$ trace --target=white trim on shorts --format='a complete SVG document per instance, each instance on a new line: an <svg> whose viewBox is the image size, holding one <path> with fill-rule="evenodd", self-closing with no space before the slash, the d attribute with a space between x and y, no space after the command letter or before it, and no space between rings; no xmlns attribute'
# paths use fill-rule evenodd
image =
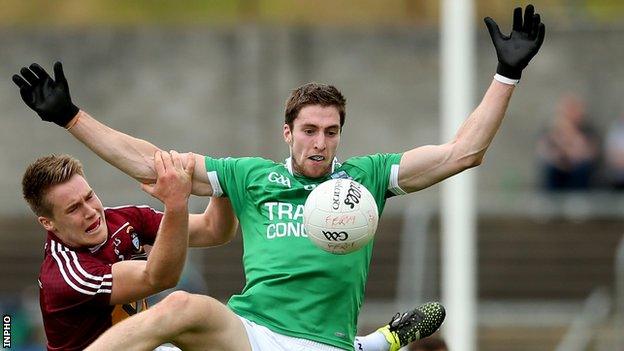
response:
<svg viewBox="0 0 624 351"><path fill-rule="evenodd" d="M277 333L271 330L266 327L253 322L243 317L238 316L243 324L247 333L247 336L251 346L252 351L344 351L344 349L339 348L329 345L306 339L292 337Z"/></svg>

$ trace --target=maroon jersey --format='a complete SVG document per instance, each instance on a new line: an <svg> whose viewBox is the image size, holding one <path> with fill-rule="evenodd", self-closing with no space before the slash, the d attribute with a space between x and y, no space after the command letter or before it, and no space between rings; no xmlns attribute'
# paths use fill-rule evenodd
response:
<svg viewBox="0 0 624 351"><path fill-rule="evenodd" d="M40 303L47 340L47 350L82 350L117 321L146 307L144 301L121 306L110 306L110 299L113 282L111 271L112 264L124 260L147 258L143 245L152 245L154 241L162 218L162 214L148 207L140 206L105 208L105 216L108 233L107 240L96 247L75 249L67 246L49 231L44 249L45 255L39 275Z"/></svg>

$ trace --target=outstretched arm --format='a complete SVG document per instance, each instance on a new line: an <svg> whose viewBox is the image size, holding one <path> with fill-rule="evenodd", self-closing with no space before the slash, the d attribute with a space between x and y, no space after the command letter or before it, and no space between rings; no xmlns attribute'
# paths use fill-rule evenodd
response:
<svg viewBox="0 0 624 351"><path fill-rule="evenodd" d="M71 134L106 161L130 176L146 184L154 183L156 179L156 174L154 166L154 153L160 149L150 143L115 130L99 122L84 111L79 109L72 103L67 82L60 62L56 62L54 66L54 79L39 65L35 63L21 69L19 75L13 75L13 82L19 87L21 96L24 102L38 114L42 120L54 123L69 130ZM193 194L200 195L212 195L212 190L205 170L204 159L201 155L194 155L196 164L193 182Z"/></svg>
<svg viewBox="0 0 624 351"><path fill-rule="evenodd" d="M144 140L133 137L113 129L101 123L89 115L86 111L80 110L71 122L71 127L68 131L90 149L103 159L125 173L143 183L154 183L156 174L154 167L154 156L155 152L160 150L158 147Z"/></svg>
<svg viewBox="0 0 624 351"><path fill-rule="evenodd" d="M545 29L539 14L535 14L533 6L529 4L525 11L523 20L521 8L515 8L514 13L513 29L510 36L503 35L494 21L488 17L485 21L497 53L498 61L497 73L479 105L462 125L453 140L444 144L423 146L405 152L402 157L399 170L399 185L405 192L413 192L427 187L469 168L479 165L502 122L515 86L521 77L521 73L538 51L544 40Z"/></svg>
<svg viewBox="0 0 624 351"><path fill-rule="evenodd" d="M514 88L513 85L509 85L493 80L482 101L460 128L453 140L441 145L426 145L405 152L402 157L399 170L399 186L408 193L426 188L462 171L480 164L502 121Z"/></svg>

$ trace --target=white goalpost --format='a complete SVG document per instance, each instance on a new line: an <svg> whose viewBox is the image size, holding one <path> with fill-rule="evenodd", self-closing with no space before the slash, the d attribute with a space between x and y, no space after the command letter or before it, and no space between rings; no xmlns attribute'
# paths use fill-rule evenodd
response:
<svg viewBox="0 0 624 351"><path fill-rule="evenodd" d="M445 338L450 350L465 351L476 351L477 296L476 291L476 216L474 171L468 171L441 182L441 197L442 261L442 277L441 281L442 301L448 311L443 330ZM441 41L440 46L441 98L440 103L441 117L441 138L444 143L452 138L460 125L473 109L474 72L476 68L475 57L474 0L442 0L441 5Z"/></svg>

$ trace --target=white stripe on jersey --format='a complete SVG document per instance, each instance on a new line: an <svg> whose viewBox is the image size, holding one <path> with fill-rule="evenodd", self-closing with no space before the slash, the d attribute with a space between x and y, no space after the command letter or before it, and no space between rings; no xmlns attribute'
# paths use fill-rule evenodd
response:
<svg viewBox="0 0 624 351"><path fill-rule="evenodd" d="M66 267L70 273L78 282L86 287L96 288L100 288L103 286L111 286L112 282L108 281L104 281L104 279L112 279L112 274L108 274L101 276L94 276L88 273L83 269L78 261L77 256L74 252L63 246L59 243L57 243L58 247L58 251L64 259L64 260L67 265ZM78 271L85 275L81 278L74 270L71 264L70 259L68 253L74 257L74 262ZM90 279L102 282L99 285L93 284L85 281L82 278Z"/></svg>
<svg viewBox="0 0 624 351"><path fill-rule="evenodd" d="M66 283L75 290L81 293L89 295L94 295L101 292L106 293L111 293L112 279L112 274L107 274L100 276L95 276L88 273L84 270L78 261L77 255L72 251L51 239L51 251L53 257L57 263L62 276ZM84 275L83 278L99 281L99 285L86 282L76 273L72 267L69 255L70 253L72 255L74 264L80 273ZM77 281L77 285L69 278L67 272ZM103 287L110 287L107 289Z"/></svg>
<svg viewBox="0 0 624 351"><path fill-rule="evenodd" d="M124 224L110 236L112 238L117 234L123 229L130 224L128 223L130 222L127 222Z"/></svg>
<svg viewBox="0 0 624 351"><path fill-rule="evenodd" d="M99 285L93 284L82 279L87 277L82 277L78 275L72 266L68 252L59 250L60 255L63 259L65 263L65 268L76 281L84 287L88 287L96 289L100 288L100 285L103 285L105 283L102 283ZM100 278L102 282L104 278Z"/></svg>
<svg viewBox="0 0 624 351"><path fill-rule="evenodd" d="M396 195L403 195L407 194L404 190L400 188L400 187L398 183L399 164L395 164L391 166L391 172L390 172L388 188L387 189L391 192Z"/></svg>
<svg viewBox="0 0 624 351"><path fill-rule="evenodd" d="M55 252L53 250L52 255L53 257L56 261L59 267L62 276L66 283L75 290L81 293L88 295L95 295L95 292L82 289L71 282L67 276L63 268L62 262Z"/></svg>
<svg viewBox="0 0 624 351"><path fill-rule="evenodd" d="M81 273L87 278L98 281L102 281L102 285L105 286L111 286L113 282L106 282L102 280L109 278L112 279L112 274L106 274L102 276L95 276L90 274L84 270L78 261L78 258L75 252L71 251L69 251L73 259L73 261L76 267L80 273Z"/></svg>
<svg viewBox="0 0 624 351"><path fill-rule="evenodd" d="M223 195L223 191L218 178L216 171L208 171L210 172L206 172L213 191L212 197L220 197Z"/></svg>

